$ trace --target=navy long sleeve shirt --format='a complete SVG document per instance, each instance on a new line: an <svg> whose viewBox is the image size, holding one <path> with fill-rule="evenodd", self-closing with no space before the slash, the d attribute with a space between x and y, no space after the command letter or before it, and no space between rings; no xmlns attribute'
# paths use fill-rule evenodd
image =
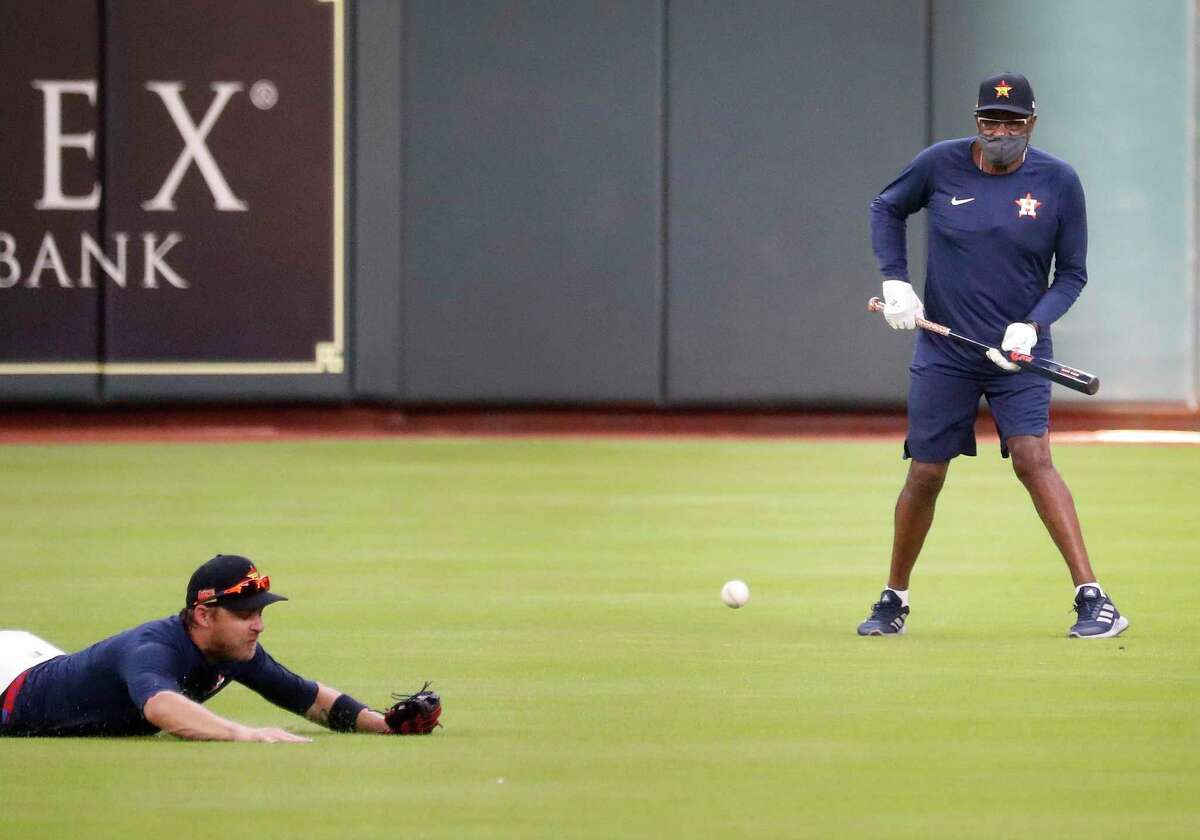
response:
<svg viewBox="0 0 1200 840"><path fill-rule="evenodd" d="M870 222L872 245L883 276L907 280L906 218L924 208L929 214L927 272L922 296L927 318L997 347L1009 323L1032 320L1041 328L1036 354L1053 356L1050 325L1068 310L1086 283L1087 222L1084 193L1078 175L1069 164L1031 145L1020 168L1003 176L982 173L971 158L972 137L940 142L924 150L871 203ZM970 370L996 372L984 357L941 336L919 331L914 363L943 362Z"/></svg>
<svg viewBox="0 0 1200 840"><path fill-rule="evenodd" d="M174 691L203 704L232 681L240 682L272 702L302 716L317 698L317 683L299 677L275 661L260 645L251 661L209 663L191 640L178 615L145 623L104 640L76 653L57 657L30 668L16 701L8 726L0 727L0 735L148 735L159 731L142 714L146 702L159 691Z"/></svg>

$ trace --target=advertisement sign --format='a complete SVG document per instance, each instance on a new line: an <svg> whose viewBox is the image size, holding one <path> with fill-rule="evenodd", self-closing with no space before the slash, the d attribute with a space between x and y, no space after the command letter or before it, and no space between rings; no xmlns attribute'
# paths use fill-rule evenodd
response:
<svg viewBox="0 0 1200 840"><path fill-rule="evenodd" d="M342 373L344 366L344 9L342 0L233 0L195 2L60 0L46 5L5 0L0 6L0 36L25 48L0 51L0 149L8 172L0 210L0 374L96 373L109 375Z"/></svg>

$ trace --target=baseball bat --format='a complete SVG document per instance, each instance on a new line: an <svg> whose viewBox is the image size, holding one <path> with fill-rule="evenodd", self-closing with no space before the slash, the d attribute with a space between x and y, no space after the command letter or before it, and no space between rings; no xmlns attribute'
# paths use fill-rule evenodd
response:
<svg viewBox="0 0 1200 840"><path fill-rule="evenodd" d="M1008 359L1026 371L1042 377L1084 394L1094 395L1098 392L1100 385L1099 377L1075 368L1061 364L1053 360L1021 353L1014 350L1001 353ZM955 332L948 327L918 317L915 322L919 328L935 333L980 350L985 353L994 347ZM868 304L868 310L882 312L885 304L877 297L872 297Z"/></svg>

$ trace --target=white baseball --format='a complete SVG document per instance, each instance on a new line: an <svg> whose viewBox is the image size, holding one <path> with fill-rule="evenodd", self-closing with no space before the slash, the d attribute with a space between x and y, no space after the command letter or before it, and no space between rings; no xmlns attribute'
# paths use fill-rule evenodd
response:
<svg viewBox="0 0 1200 840"><path fill-rule="evenodd" d="M728 607L736 609L745 605L748 601L750 597L750 593L749 588L746 583L740 580L731 580L723 585L720 595L721 599Z"/></svg>

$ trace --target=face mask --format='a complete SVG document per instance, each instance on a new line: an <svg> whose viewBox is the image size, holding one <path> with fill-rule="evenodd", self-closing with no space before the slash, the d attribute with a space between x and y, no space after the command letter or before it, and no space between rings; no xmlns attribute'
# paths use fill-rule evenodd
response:
<svg viewBox="0 0 1200 840"><path fill-rule="evenodd" d="M1028 136L1011 136L1007 135L987 136L979 133L978 138L981 143L982 152L988 163L994 166L1007 167L1019 160L1026 150L1028 143Z"/></svg>

